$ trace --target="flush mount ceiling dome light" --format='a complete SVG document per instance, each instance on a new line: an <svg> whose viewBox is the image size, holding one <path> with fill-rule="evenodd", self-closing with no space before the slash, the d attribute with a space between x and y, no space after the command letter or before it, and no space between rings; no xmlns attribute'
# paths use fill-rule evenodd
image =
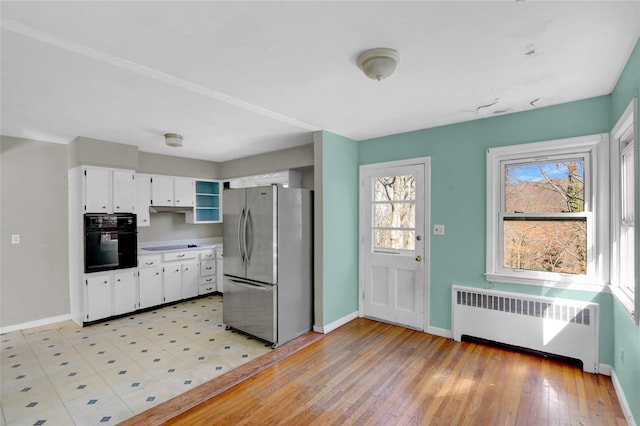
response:
<svg viewBox="0 0 640 426"><path fill-rule="evenodd" d="M364 52L358 57L357 62L358 67L370 78L380 81L388 77L393 73L400 58L398 53L396 50L388 48L375 48Z"/></svg>
<svg viewBox="0 0 640 426"><path fill-rule="evenodd" d="M179 134L173 133L166 133L168 134L164 134L165 140L165 144L172 147L182 147L183 145L183 136Z"/></svg>

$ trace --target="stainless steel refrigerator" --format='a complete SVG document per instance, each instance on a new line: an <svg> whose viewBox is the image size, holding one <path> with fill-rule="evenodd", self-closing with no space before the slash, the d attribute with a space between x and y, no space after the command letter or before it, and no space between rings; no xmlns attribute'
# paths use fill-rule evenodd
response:
<svg viewBox="0 0 640 426"><path fill-rule="evenodd" d="M223 190L224 267L223 290L223 321L227 326L269 342L275 347L308 332L311 328L313 319L312 190L271 186Z"/></svg>

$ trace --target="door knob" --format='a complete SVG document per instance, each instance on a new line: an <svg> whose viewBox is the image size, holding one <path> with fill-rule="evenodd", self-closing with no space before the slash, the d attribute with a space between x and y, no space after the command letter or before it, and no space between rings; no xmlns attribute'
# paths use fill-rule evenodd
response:
<svg viewBox="0 0 640 426"><path fill-rule="evenodd" d="M422 239L421 235L417 235L416 238L417 241L421 241Z"/></svg>
<svg viewBox="0 0 640 426"><path fill-rule="evenodd" d="M417 262L421 262L422 258L422 257L418 255L418 257L417 255L415 259Z"/></svg>

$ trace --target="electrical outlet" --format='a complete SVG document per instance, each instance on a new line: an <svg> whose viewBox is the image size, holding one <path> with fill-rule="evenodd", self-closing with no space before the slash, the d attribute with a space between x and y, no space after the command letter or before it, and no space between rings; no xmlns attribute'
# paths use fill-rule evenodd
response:
<svg viewBox="0 0 640 426"><path fill-rule="evenodd" d="M434 235L444 235L445 233L445 225L443 225L435 224L433 230Z"/></svg>
<svg viewBox="0 0 640 426"><path fill-rule="evenodd" d="M20 234L12 234L11 237L11 244L20 244Z"/></svg>

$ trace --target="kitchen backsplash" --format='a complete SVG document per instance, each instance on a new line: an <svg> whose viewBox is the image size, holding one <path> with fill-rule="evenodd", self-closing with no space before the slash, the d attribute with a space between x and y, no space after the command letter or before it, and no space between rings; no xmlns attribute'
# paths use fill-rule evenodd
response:
<svg viewBox="0 0 640 426"><path fill-rule="evenodd" d="M138 227L138 242L147 242L177 240L195 239L215 237L223 237L223 228L222 224L191 224L185 223L185 215L172 213L157 213L151 215L151 225L148 227Z"/></svg>

